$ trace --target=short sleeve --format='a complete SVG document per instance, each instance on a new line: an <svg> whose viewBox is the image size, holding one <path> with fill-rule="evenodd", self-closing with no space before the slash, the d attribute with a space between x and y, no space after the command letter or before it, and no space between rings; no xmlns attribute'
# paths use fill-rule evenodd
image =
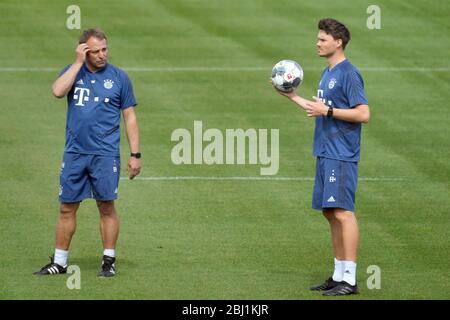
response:
<svg viewBox="0 0 450 320"><path fill-rule="evenodd" d="M120 108L123 109L133 106L133 107L137 105L137 103L134 94L131 82L126 72L122 71L121 74L121 93L120 100L121 100L120 104Z"/></svg>
<svg viewBox="0 0 450 320"><path fill-rule="evenodd" d="M345 83L345 92L349 102L349 107L353 108L354 107L361 104L368 104L368 100L365 94L364 87L364 83L362 78L360 74L357 70L353 70L349 72L348 71Z"/></svg>
<svg viewBox="0 0 450 320"><path fill-rule="evenodd" d="M70 64L66 66L59 72L59 73L58 77L62 76L71 66L71 64Z"/></svg>

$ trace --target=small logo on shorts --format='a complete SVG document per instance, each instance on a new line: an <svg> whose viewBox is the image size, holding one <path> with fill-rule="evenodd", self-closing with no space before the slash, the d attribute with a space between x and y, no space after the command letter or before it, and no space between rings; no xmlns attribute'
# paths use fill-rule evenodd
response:
<svg viewBox="0 0 450 320"><path fill-rule="evenodd" d="M61 196L63 191L63 186L60 185L59 188L59 196Z"/></svg>
<svg viewBox="0 0 450 320"><path fill-rule="evenodd" d="M335 202L335 200L333 196L329 196L331 197L326 201L329 202Z"/></svg>
<svg viewBox="0 0 450 320"><path fill-rule="evenodd" d="M115 189L114 193L117 194L118 192L118 188L115 188Z"/></svg>
<svg viewBox="0 0 450 320"><path fill-rule="evenodd" d="M329 182L332 183L336 181L336 177L334 176L335 174L334 175L334 170L332 170L332 173L330 177L329 178Z"/></svg>
<svg viewBox="0 0 450 320"><path fill-rule="evenodd" d="M115 165L113 168L113 172L116 173L117 172L117 168Z"/></svg>

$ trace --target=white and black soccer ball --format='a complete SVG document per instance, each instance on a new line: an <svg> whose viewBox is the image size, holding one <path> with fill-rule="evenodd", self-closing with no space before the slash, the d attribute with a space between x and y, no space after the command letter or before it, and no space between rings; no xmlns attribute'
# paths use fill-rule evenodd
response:
<svg viewBox="0 0 450 320"><path fill-rule="evenodd" d="M279 90L283 92L291 92L299 86L303 80L303 70L300 65L296 62L292 60L283 60L274 65L272 72L271 79L274 86Z"/></svg>

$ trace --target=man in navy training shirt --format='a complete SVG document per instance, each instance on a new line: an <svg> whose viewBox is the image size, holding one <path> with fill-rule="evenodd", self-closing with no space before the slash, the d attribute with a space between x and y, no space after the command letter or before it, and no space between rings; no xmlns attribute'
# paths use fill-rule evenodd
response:
<svg viewBox="0 0 450 320"><path fill-rule="evenodd" d="M137 105L130 80L124 71L108 63L107 37L100 29L89 29L82 32L76 52L76 59L74 63L65 67L52 87L53 95L58 98L67 97L68 108L67 112L66 139L63 161L61 166L59 196L60 210L56 230L56 249L50 263L33 274L40 275L66 274L70 243L76 228L76 213L81 201L87 198L95 198L100 215L100 230L104 249L101 268L97 276L110 277L115 275L115 249L119 231L119 219L113 203L117 196L120 173L120 125L121 113L123 114L130 150L130 156L127 166L130 180L139 174L141 167L138 124L134 108Z"/></svg>
<svg viewBox="0 0 450 320"><path fill-rule="evenodd" d="M323 71L317 93L317 97L313 97L315 101L309 101L299 96L294 92L285 93L277 91L305 110L308 117L315 117L315 125L313 153L316 158L316 173L312 201L312 207L321 211L330 224L335 266L333 275L323 283L311 287L310 289L324 291L322 295L331 296L346 295L358 293L356 278L356 266L359 236L358 224L355 215L355 195L357 183L357 169L360 153L361 123L368 123L370 116L368 101L365 94L363 80L359 72L345 57L344 50L350 39L350 34L345 25L333 19L322 19L318 25L319 31L317 39L318 55L327 59L328 67Z"/></svg>

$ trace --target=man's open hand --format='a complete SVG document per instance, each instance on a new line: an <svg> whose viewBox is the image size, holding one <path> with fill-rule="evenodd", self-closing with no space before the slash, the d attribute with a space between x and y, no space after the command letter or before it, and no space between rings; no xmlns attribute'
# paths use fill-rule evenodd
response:
<svg viewBox="0 0 450 320"><path fill-rule="evenodd" d="M297 95L294 90L289 92L284 92L278 89L272 82L272 81L269 82L273 85L272 86L275 90L276 91L281 95L282 95L290 99L292 99L297 96Z"/></svg>

